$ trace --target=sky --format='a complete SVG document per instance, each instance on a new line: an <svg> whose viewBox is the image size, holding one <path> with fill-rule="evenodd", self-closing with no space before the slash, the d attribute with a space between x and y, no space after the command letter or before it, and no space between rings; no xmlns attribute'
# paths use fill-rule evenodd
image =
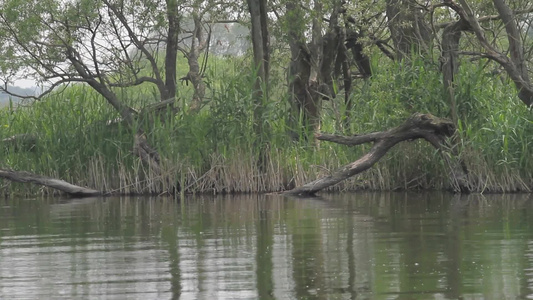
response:
<svg viewBox="0 0 533 300"><path fill-rule="evenodd" d="M36 81L32 80L22 79L21 80L17 80L12 84L15 86L25 88L29 88L36 87L37 85Z"/></svg>

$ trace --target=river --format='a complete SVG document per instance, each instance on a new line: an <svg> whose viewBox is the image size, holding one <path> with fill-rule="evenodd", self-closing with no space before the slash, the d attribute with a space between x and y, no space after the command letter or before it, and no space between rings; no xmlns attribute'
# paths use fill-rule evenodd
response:
<svg viewBox="0 0 533 300"><path fill-rule="evenodd" d="M13 198L0 200L0 299L500 299L533 298L533 195L480 195L458 196L446 193L381 193L326 194L316 198L299 199L260 195L226 196L190 196L180 201L166 197L152 198L141 197L72 199L44 198L27 199Z"/></svg>

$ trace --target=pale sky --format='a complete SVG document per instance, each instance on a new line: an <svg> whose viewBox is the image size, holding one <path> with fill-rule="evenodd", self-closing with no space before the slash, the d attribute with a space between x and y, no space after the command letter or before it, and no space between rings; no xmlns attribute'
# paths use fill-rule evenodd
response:
<svg viewBox="0 0 533 300"><path fill-rule="evenodd" d="M13 85L18 87L27 88L36 87L37 85L36 81L32 80L25 79L21 79L19 80L15 80L13 83Z"/></svg>

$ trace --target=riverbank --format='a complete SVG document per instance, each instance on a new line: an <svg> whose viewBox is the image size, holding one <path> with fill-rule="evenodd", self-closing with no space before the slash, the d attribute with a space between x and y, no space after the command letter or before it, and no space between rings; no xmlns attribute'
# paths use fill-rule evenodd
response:
<svg viewBox="0 0 533 300"><path fill-rule="evenodd" d="M175 103L179 110L176 114L153 114L139 119L137 126L144 128L150 143L160 152L162 173L156 175L132 153L133 131L120 122L109 122L119 117L107 103L88 87L74 85L30 105L0 109L1 139L18 134L32 134L37 138L34 147L24 149L17 145L3 145L3 168L26 171L64 180L74 184L119 194L204 193L259 193L285 190L328 174L343 165L356 160L372 145L350 147L324 142L317 144L310 135L292 125L288 112L291 108L280 84L264 114L265 120L254 120L251 90L252 81L247 78L237 64L231 68L225 65L223 77L213 73L208 100L198 113L189 113L187 100L190 92L184 85ZM459 118L456 151L468 168L469 180L474 192L530 192L533 187L533 158L530 151L533 141L533 120L530 112L512 96L517 92L509 82L484 75L482 67L472 64L470 68L462 68L462 77L471 80L461 82L457 91ZM346 114L346 106L337 100L324 101L321 132L350 135L384 130L400 125L413 111L428 112L445 118L450 111L443 99L439 73L412 65L408 67L391 65L377 69L371 82L360 82L352 98L352 109ZM371 169L330 189L336 191L368 189L372 190L449 189L450 185L447 166L432 146L422 140L398 145ZM46 188L2 181L0 188L4 195L17 194L31 195L54 193ZM122 95L132 107L141 108L157 99L147 90L125 90ZM269 130L256 135L254 125L263 121ZM347 125L344 119L348 114L351 118Z"/></svg>

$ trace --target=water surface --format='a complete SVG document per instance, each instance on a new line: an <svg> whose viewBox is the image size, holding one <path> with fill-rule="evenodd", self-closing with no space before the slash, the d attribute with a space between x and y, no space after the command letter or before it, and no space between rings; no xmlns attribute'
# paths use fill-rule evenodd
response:
<svg viewBox="0 0 533 300"><path fill-rule="evenodd" d="M308 199L295 199L272 196L189 197L180 202L170 198L12 199L0 200L0 299L462 299L502 299L533 298L533 195L456 196L444 193L357 193L329 195Z"/></svg>

